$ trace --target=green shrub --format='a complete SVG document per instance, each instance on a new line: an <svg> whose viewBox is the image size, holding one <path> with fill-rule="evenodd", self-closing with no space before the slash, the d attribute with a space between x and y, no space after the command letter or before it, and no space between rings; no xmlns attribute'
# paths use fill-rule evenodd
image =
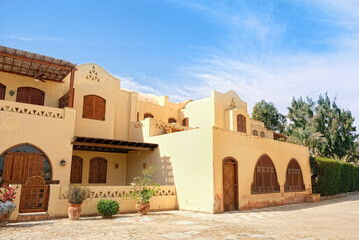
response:
<svg viewBox="0 0 359 240"><path fill-rule="evenodd" d="M97 204L97 209L100 214L104 217L109 217L118 213L119 211L119 204L117 201L108 199L101 199Z"/></svg>
<svg viewBox="0 0 359 240"><path fill-rule="evenodd" d="M348 163L339 162L335 160L326 158L310 158L311 171L312 177L312 187L313 193L319 193L323 196L328 196L351 191L355 191L359 190L359 167L352 164Z"/></svg>

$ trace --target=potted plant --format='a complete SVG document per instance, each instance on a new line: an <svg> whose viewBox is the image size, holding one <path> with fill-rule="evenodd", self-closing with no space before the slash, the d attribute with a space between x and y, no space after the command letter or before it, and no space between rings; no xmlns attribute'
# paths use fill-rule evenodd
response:
<svg viewBox="0 0 359 240"><path fill-rule="evenodd" d="M156 192L160 190L158 184L152 182L151 178L153 174L154 174L156 169L154 166L150 166L148 169L144 169L142 172L142 176L136 177L134 178L132 183L131 184L131 191L129 195L131 198L136 200L136 208L138 212L142 215L146 215L150 208L150 202L149 202L152 196L154 196Z"/></svg>
<svg viewBox="0 0 359 240"><path fill-rule="evenodd" d="M16 208L16 206L13 202L16 197L15 196L16 193L14 188L7 186L2 189L4 190L0 190L0 226L5 226L8 222L12 213Z"/></svg>
<svg viewBox="0 0 359 240"><path fill-rule="evenodd" d="M108 199L101 199L97 204L97 209L103 218L111 218L111 217L119 212L119 204L117 201Z"/></svg>
<svg viewBox="0 0 359 240"><path fill-rule="evenodd" d="M81 211L81 205L83 201L90 197L91 193L90 189L84 186L83 187L75 185L71 186L70 186L69 190L67 193L67 198L69 203L68 214L70 220L76 220L80 217Z"/></svg>

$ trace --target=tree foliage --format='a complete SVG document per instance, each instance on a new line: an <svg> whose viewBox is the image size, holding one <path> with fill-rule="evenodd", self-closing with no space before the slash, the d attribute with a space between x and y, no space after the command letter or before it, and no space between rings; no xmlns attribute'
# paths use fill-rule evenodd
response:
<svg viewBox="0 0 359 240"><path fill-rule="evenodd" d="M260 121L264 122L266 128L270 130L282 133L284 133L286 125L286 117L280 113L279 113L277 109L272 102L266 102L265 100L261 100L261 101L256 103L253 109L252 116L252 118Z"/></svg>

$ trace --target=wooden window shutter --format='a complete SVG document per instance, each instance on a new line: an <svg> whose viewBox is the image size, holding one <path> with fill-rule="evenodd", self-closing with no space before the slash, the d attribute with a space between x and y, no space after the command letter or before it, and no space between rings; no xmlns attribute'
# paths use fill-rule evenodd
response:
<svg viewBox="0 0 359 240"><path fill-rule="evenodd" d="M89 183L106 183L107 173L107 160L103 158L99 157L96 157L90 160L89 181Z"/></svg>
<svg viewBox="0 0 359 240"><path fill-rule="evenodd" d="M7 181L11 180L12 176L13 159L14 159L13 155L11 154L7 154L5 157L4 166L3 170L2 181Z"/></svg>
<svg viewBox="0 0 359 240"><path fill-rule="evenodd" d="M28 103L31 104L40 105L44 105L44 103L45 93L42 91L38 89L29 87L20 87L19 89L18 87L17 93L16 102Z"/></svg>
<svg viewBox="0 0 359 240"><path fill-rule="evenodd" d="M237 131L240 132L246 133L246 119L242 114L238 114L237 117Z"/></svg>
<svg viewBox="0 0 359 240"><path fill-rule="evenodd" d="M71 175L70 179L71 183L82 183L82 174L83 162L82 158L81 158L77 156L73 156L72 158L71 171Z"/></svg>
<svg viewBox="0 0 359 240"><path fill-rule="evenodd" d="M301 191L305 190L305 187L303 181L302 172L299 164L296 159L292 159L289 163L287 168L286 177L285 187L285 191Z"/></svg>
<svg viewBox="0 0 359 240"><path fill-rule="evenodd" d="M266 155L262 155L257 162L254 173L253 181L251 189L252 189L252 193L259 193L274 192L278 192L279 190L279 185L277 181L277 177L275 167L271 159Z"/></svg>
<svg viewBox="0 0 359 240"><path fill-rule="evenodd" d="M186 118L184 120L183 118L182 125L183 126L184 126L188 127L189 125L189 120L190 119Z"/></svg>
<svg viewBox="0 0 359 240"><path fill-rule="evenodd" d="M83 106L83 118L85 118L97 120L105 120L106 106L106 101L104 98L94 95L86 95L85 97L84 95Z"/></svg>
<svg viewBox="0 0 359 240"><path fill-rule="evenodd" d="M5 98L6 90L6 86L0 83L0 100L4 100Z"/></svg>

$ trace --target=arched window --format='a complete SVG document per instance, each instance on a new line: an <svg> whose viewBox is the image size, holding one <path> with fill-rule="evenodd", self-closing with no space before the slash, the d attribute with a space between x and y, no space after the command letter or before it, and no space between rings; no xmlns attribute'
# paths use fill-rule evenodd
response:
<svg viewBox="0 0 359 240"><path fill-rule="evenodd" d="M72 158L71 171L70 182L73 183L82 183L82 173L83 163L83 159L77 156L73 156Z"/></svg>
<svg viewBox="0 0 359 240"><path fill-rule="evenodd" d="M34 176L42 176L46 182L51 180L51 166L49 161L46 155L42 151L35 147L31 145L27 144L16 146L7 151L0 156L0 182L17 183L24 184L29 177Z"/></svg>
<svg viewBox="0 0 359 240"><path fill-rule="evenodd" d="M17 102L27 103L31 104L40 105L44 105L44 103L45 93L42 91L38 89L30 87L21 87L17 89L16 103Z"/></svg>
<svg viewBox="0 0 359 240"><path fill-rule="evenodd" d="M105 120L106 104L106 100L103 98L99 96L95 95L85 95L83 101L83 118L98 120L102 120L103 121Z"/></svg>
<svg viewBox="0 0 359 240"><path fill-rule="evenodd" d="M264 139L265 135L265 134L262 130L260 133L260 137L263 137Z"/></svg>
<svg viewBox="0 0 359 240"><path fill-rule="evenodd" d="M189 119L188 118L184 118L182 122L182 126L184 126L188 127L189 125Z"/></svg>
<svg viewBox="0 0 359 240"><path fill-rule="evenodd" d="M246 133L246 119L242 114L238 114L237 117L237 131L240 132Z"/></svg>
<svg viewBox="0 0 359 240"><path fill-rule="evenodd" d="M145 113L144 115L144 119L149 118L154 118L154 116L150 113Z"/></svg>
<svg viewBox="0 0 359 240"><path fill-rule="evenodd" d="M6 86L0 83L0 100L4 100L5 99L6 87Z"/></svg>
<svg viewBox="0 0 359 240"><path fill-rule="evenodd" d="M172 118L169 118L168 121L168 123L176 123L177 122L176 119Z"/></svg>
<svg viewBox="0 0 359 240"><path fill-rule="evenodd" d="M107 160L103 158L99 157L95 157L90 160L89 179L89 183L106 183L107 171Z"/></svg>
<svg viewBox="0 0 359 240"><path fill-rule="evenodd" d="M286 177L285 187L285 191L301 191L305 190L305 187L303 181L302 172L299 164L296 159L292 159L289 163L287 168Z"/></svg>
<svg viewBox="0 0 359 240"><path fill-rule="evenodd" d="M253 133L254 136L258 136L258 131L256 130L254 130Z"/></svg>
<svg viewBox="0 0 359 240"><path fill-rule="evenodd" d="M264 193L279 192L279 185L277 181L276 169L272 161L269 156L265 154L261 156L257 162L254 172L253 182L251 187L252 189L252 193Z"/></svg>

